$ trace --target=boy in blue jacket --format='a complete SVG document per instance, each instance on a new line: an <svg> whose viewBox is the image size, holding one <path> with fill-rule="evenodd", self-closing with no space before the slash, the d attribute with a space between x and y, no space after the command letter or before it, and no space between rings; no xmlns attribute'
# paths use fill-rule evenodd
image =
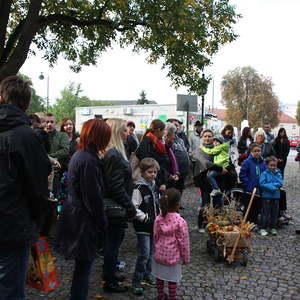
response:
<svg viewBox="0 0 300 300"><path fill-rule="evenodd" d="M239 176L244 192L246 193L244 199L245 203L245 211L246 211L250 198L251 194L256 187L257 189L257 195L259 195L259 180L261 173L266 170L266 166L261 156L261 147L258 143L253 143L249 146L250 154L246 160L242 164ZM257 224L257 218L259 213L261 209L260 202L261 202L259 197L255 197L251 208L248 216L248 220L256 224Z"/></svg>
<svg viewBox="0 0 300 300"><path fill-rule="evenodd" d="M268 235L266 228L269 219L270 219L271 235L277 235L277 226L279 209L280 189L283 183L282 176L280 171L277 167L277 159L273 156L266 158L267 169L261 174L260 179L260 186L262 199L261 220L261 228L260 233L263 237Z"/></svg>

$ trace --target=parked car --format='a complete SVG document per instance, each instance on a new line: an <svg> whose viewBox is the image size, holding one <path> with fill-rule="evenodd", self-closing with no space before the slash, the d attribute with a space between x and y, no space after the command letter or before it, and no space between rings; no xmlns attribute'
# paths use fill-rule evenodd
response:
<svg viewBox="0 0 300 300"><path fill-rule="evenodd" d="M296 147L300 141L300 137L298 136L296 137L290 137L289 139L291 148L292 147Z"/></svg>

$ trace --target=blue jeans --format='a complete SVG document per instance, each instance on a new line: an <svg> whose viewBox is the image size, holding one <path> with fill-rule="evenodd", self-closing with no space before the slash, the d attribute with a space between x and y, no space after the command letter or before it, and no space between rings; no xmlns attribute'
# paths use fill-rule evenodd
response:
<svg viewBox="0 0 300 300"><path fill-rule="evenodd" d="M261 226L259 226L263 229L266 229L269 220L270 218L270 227L273 228L277 228L278 219L279 207L279 199L274 199L262 198L261 221Z"/></svg>
<svg viewBox="0 0 300 300"><path fill-rule="evenodd" d="M26 274L29 256L29 246L24 247L13 247L15 248L7 247L0 247L0 300L25 300L25 284Z"/></svg>
<svg viewBox="0 0 300 300"><path fill-rule="evenodd" d="M135 271L133 277L133 281L132 279L133 284L139 282L144 279L150 276L151 272L151 262L153 251L153 238L151 235L141 234L137 234L137 250L138 254L136 262Z"/></svg>
<svg viewBox="0 0 300 300"><path fill-rule="evenodd" d="M88 295L88 291L90 275L93 263L93 260L80 260L76 259L75 262L75 267L74 271L73 276L71 291L71 295L70 300L86 300Z"/></svg>
<svg viewBox="0 0 300 300"><path fill-rule="evenodd" d="M104 281L111 283L115 283L116 282L115 275L118 258L119 249L123 241L125 234L125 228L117 224L115 225L109 224L109 225L105 233L104 259L103 273L103 277Z"/></svg>
<svg viewBox="0 0 300 300"><path fill-rule="evenodd" d="M209 170L207 173L207 178L213 189L219 189L218 183L217 182L216 177L222 175L218 172L213 170Z"/></svg>

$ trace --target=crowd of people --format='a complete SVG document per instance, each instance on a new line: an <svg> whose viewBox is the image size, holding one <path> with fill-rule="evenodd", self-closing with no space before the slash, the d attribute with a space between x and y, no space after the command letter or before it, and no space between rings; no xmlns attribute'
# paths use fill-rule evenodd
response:
<svg viewBox="0 0 300 300"><path fill-rule="evenodd" d="M253 130L246 126L237 142L232 124L225 125L218 137L211 129L205 129L200 121L195 121L193 134L187 137L179 120L174 118L164 122L155 118L140 139L135 135L135 125L134 121L111 118L104 120L92 119L85 122L79 135L75 130L74 121L68 118L61 119L59 131L54 115L47 113L37 113L26 116L25 112L29 105L31 96L30 84L17 76L11 76L2 81L0 87L0 175L1 179L0 196L0 295L4 295L2 299L25 299L24 286L30 246L40 236L50 236L54 218L59 214L55 234L56 250L66 258L74 260L75 264L70 295L70 300L82 300L87 299L90 275L97 252L103 250L103 269L104 291L110 293L128 292L128 286L118 284L126 279L118 271L120 246L123 242L128 224L133 224L137 238L136 267L133 275L131 291L138 296L144 293L144 284L156 285L159 299L176 300L177 286L182 277L181 264L188 264L190 259L190 248L187 222L180 216L180 210L184 208L180 201L188 175L192 173L195 185L198 189L200 210L196 217L199 233L205 232L205 219L202 208L212 202L215 207L221 208L224 204L224 194L239 186L242 191L241 206L246 210L252 191L256 188L256 196L249 217L250 221L254 222L262 236L277 234L278 219L287 218L285 193L282 189L284 172L290 148L289 141L284 128L280 128L276 137L272 134L270 124L266 123L252 136ZM164 290L165 281L168 287L168 295Z"/></svg>

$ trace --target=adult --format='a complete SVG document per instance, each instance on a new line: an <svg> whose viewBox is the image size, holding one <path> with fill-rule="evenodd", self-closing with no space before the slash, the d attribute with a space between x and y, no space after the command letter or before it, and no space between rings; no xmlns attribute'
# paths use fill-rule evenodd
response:
<svg viewBox="0 0 300 300"><path fill-rule="evenodd" d="M31 99L31 90L30 83L17 76L10 76L3 80L0 85L0 183L0 279L0 299L12 299L25 300L25 280L30 248L32 244L38 237L38 228L42 221L47 201L48 185L47 177L51 169L51 165L46 153L37 136L30 127L30 123L25 114Z"/></svg>
<svg viewBox="0 0 300 300"><path fill-rule="evenodd" d="M241 165L244 160L248 157L248 148L250 145L254 140L251 133L251 128L249 127L244 127L242 133L242 134L238 142L238 147L237 145L239 155L238 162L239 165Z"/></svg>
<svg viewBox="0 0 300 300"><path fill-rule="evenodd" d="M131 168L126 156L124 144L127 138L128 132L126 124L126 121L116 118L111 118L106 121L111 128L112 132L111 138L106 152L104 156L104 170L106 177L105 183L106 189L104 197L112 200L126 209L128 219L134 218L136 214L136 210L131 200L133 191L132 173ZM118 281L123 281L125 278L116 274L116 265L117 265L119 249L123 241L125 234L125 228L127 228L127 219L108 219L108 227L105 235L104 256L104 265L103 272L104 282L104 291L112 293L120 293L128 291L128 287L119 285Z"/></svg>
<svg viewBox="0 0 300 300"><path fill-rule="evenodd" d="M287 159L290 149L290 143L286 133L286 131L284 128L280 128L276 137L272 143L272 144L274 148L276 157L278 160L277 168L279 168L281 172L283 179L284 177L284 172L287 161Z"/></svg>
<svg viewBox="0 0 300 300"><path fill-rule="evenodd" d="M200 188L202 201L202 207L208 204L210 200L210 195L212 188L207 179L207 172L210 170L214 170L223 174L227 173L226 169L218 166L213 163L213 156L208 154L203 151L199 148L194 152L195 163L194 174L193 172L194 178L195 186ZM214 148L213 141L213 135L214 137L213 131L207 129L202 132L201 142L204 147L210 148ZM198 225L200 234L205 232L203 226L204 219L203 216L203 211L204 210L200 209L198 217ZM221 202L215 202L214 205L217 206L221 206ZM214 200L219 200L219 198L215 196Z"/></svg>
<svg viewBox="0 0 300 300"><path fill-rule="evenodd" d="M177 120L179 124L178 130L177 132L177 136L183 140L185 147L187 152L189 152L190 147L189 140L184 130L183 126L183 122L179 120Z"/></svg>
<svg viewBox="0 0 300 300"><path fill-rule="evenodd" d="M61 122L60 132L64 132L68 135L69 147L69 158L77 151L77 147L80 140L79 135L80 134L75 131L75 125L73 121L69 118L63 118Z"/></svg>
<svg viewBox="0 0 300 300"><path fill-rule="evenodd" d="M43 129L41 124L41 120L37 114L31 114L29 115L28 116L28 120L29 119L31 123L31 127L38 136L47 154L48 153L50 152L50 143L48 133Z"/></svg>
<svg viewBox="0 0 300 300"><path fill-rule="evenodd" d="M132 121L128 121L127 123L128 135L125 143L125 147L127 158L130 159L131 155L135 152L137 148L139 143L137 138L135 134L134 133L135 127L135 123Z"/></svg>
<svg viewBox="0 0 300 300"><path fill-rule="evenodd" d="M195 160L193 157L193 153L200 147L201 143L201 134L203 130L203 123L202 123L198 120L197 120L194 125L194 130L190 135L189 144L190 142L190 155L192 159L192 161L196 161Z"/></svg>
<svg viewBox="0 0 300 300"><path fill-rule="evenodd" d="M261 146L261 154L262 158L266 158L272 156L276 156L276 154L273 146L271 143L267 142L265 132L262 130L260 129L256 132L254 141ZM250 153L250 150L249 151Z"/></svg>
<svg viewBox="0 0 300 300"><path fill-rule="evenodd" d="M104 153L110 139L111 133L111 129L103 120L95 119L91 119L83 124L79 146L79 150L72 157L70 162L68 171L69 179L68 186L69 192L60 215L57 233L57 237L58 251L68 259L75 259L75 265L71 289L71 295L70 300L86 300L88 293L89 280L93 262L95 258L97 242L99 236L99 232L104 232L107 222L104 211L103 195L104 193L104 176L103 163L99 158L98 153Z"/></svg>
<svg viewBox="0 0 300 300"><path fill-rule="evenodd" d="M271 126L269 122L265 122L263 125L263 130L265 134L266 142L270 142L269 143L273 141L274 139L274 135L271 131Z"/></svg>
<svg viewBox="0 0 300 300"><path fill-rule="evenodd" d="M252 144L254 140L251 133L251 128L249 127L244 127L242 131L242 134L238 142L238 150L239 154L246 154L249 146L250 146L251 142Z"/></svg>
<svg viewBox="0 0 300 300"><path fill-rule="evenodd" d="M54 167L54 171L53 178L51 186L52 186L51 197L48 198L55 201L48 201L47 214L44 221L44 225L40 234L44 236L49 236L51 229L53 221L53 217L56 212L57 206L57 200L61 191L61 170L66 168L67 163L69 160L69 146L68 135L64 132L60 132L56 130L56 122L54 117L52 113L47 113L46 118L47 124L45 129L48 134L50 145L50 149L49 156L52 161L58 161L61 168Z"/></svg>
<svg viewBox="0 0 300 300"><path fill-rule="evenodd" d="M175 156L177 163L178 167L179 177L178 181L176 181L174 187L175 187L182 193L185 187L185 179L189 172L190 168L189 158L188 153L183 140L178 136L179 132L180 124L178 120L176 119L172 119L171 123L175 126L174 138L173 141L172 150ZM170 126L170 130L169 131L167 127L167 137L168 135L168 130L171 135L173 130Z"/></svg>
<svg viewBox="0 0 300 300"><path fill-rule="evenodd" d="M172 179L171 174L171 165L169 157L166 151L165 144L163 138L165 134L165 128L166 126L164 122L158 119L156 119L151 122L150 127L146 131L139 146L136 151L136 155L139 160L149 157L153 158L159 163L160 167L156 180L156 183L160 190L161 191L165 190L169 180Z"/></svg>

